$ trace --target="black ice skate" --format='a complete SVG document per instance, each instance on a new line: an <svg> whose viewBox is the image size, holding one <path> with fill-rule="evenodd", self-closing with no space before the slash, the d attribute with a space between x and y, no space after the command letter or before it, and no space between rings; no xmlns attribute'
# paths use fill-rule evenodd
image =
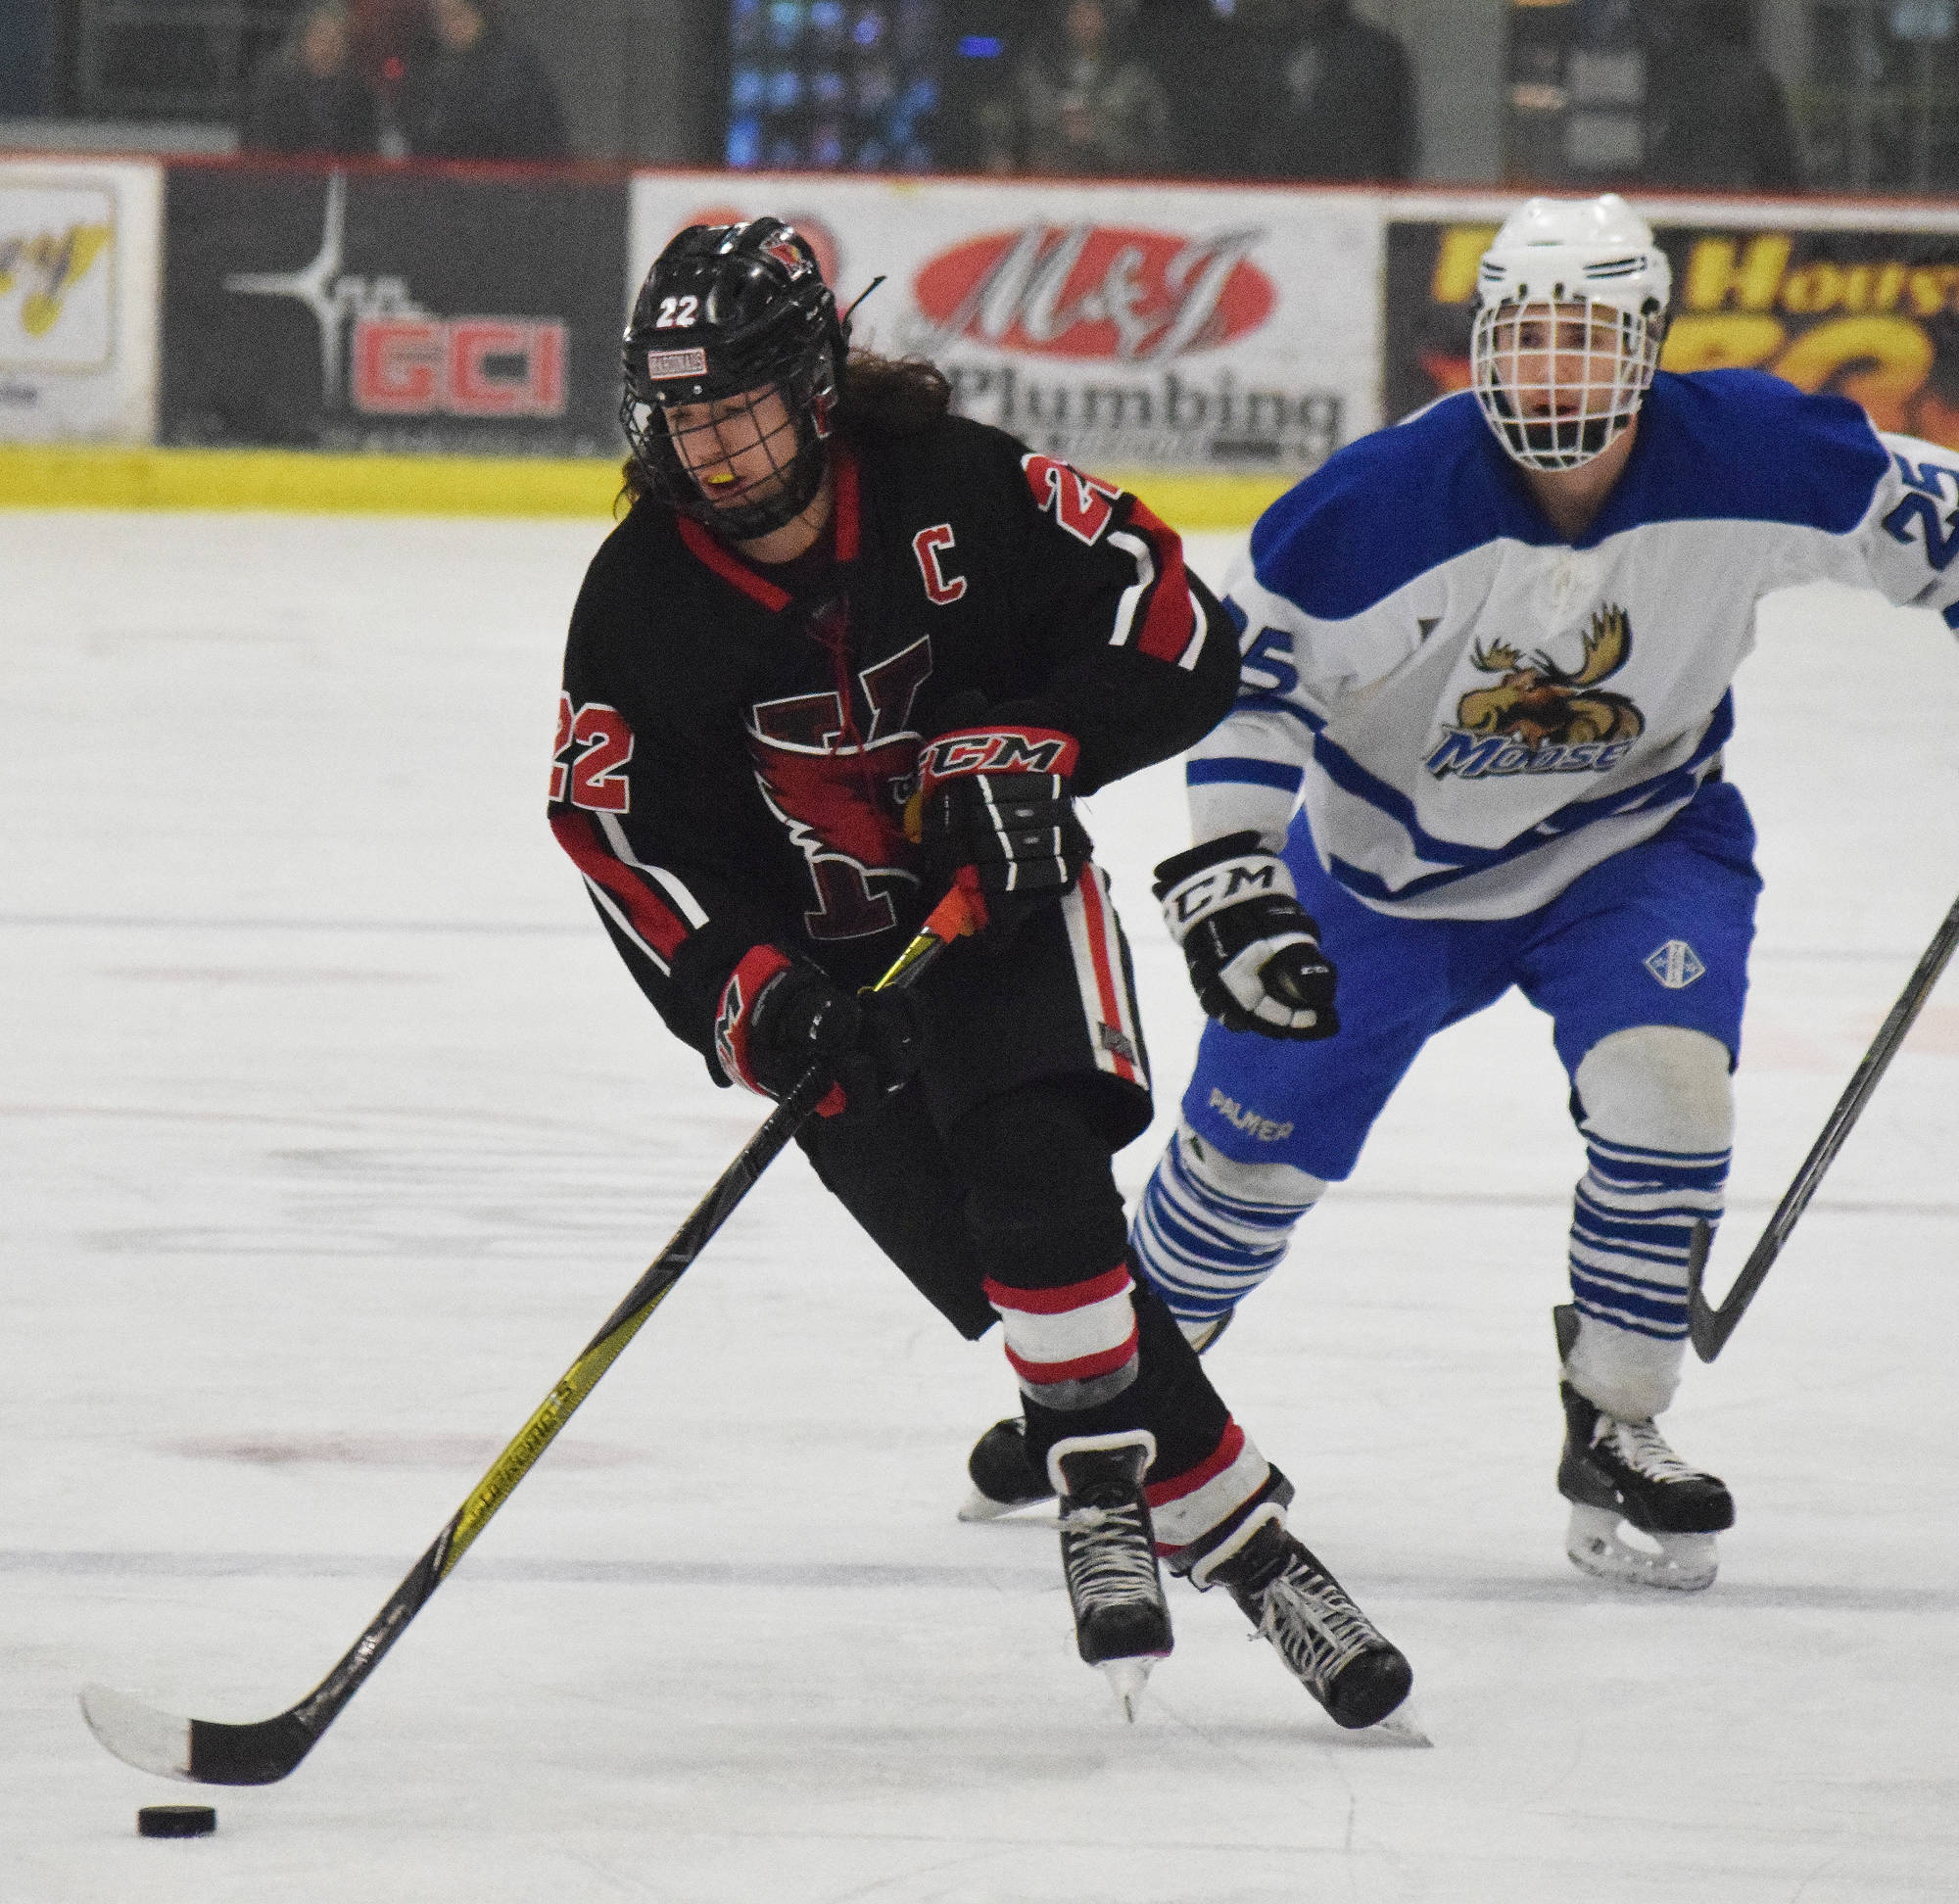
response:
<svg viewBox="0 0 1959 1904"><path fill-rule="evenodd" d="M958 1519L968 1522L991 1520L1052 1498L1055 1491L1027 1453L1023 1418L1002 1419L982 1434L970 1452L968 1468L974 1491L958 1511Z"/></svg>
<svg viewBox="0 0 1959 1904"><path fill-rule="evenodd" d="M1716 1534L1734 1525L1734 1499L1723 1482L1679 1460L1651 1420L1626 1422L1606 1414L1566 1383L1559 1383L1567 1429L1557 1478L1558 1492L1573 1503L1567 1539L1568 1557L1580 1571L1610 1582L1688 1592L1706 1589L1717 1576ZM1654 1548L1631 1546L1618 1537L1621 1520L1652 1541Z"/></svg>
<svg viewBox="0 0 1959 1904"><path fill-rule="evenodd" d="M1260 1635L1270 1642L1290 1670L1341 1728L1360 1729L1377 1725L1400 1707L1410 1690L1413 1675L1406 1657L1375 1628L1314 1555L1287 1531L1279 1508L1267 1506L1253 1516L1250 1534L1225 1558L1194 1568L1191 1577L1201 1588L1222 1583ZM1410 1742L1429 1743L1417 1727L1404 1728Z"/></svg>
<svg viewBox="0 0 1959 1904"><path fill-rule="evenodd" d="M1145 1432L1061 1442L1050 1455L1050 1469L1060 1484L1061 1551L1081 1658L1104 1671L1131 1722L1151 1666L1173 1648L1171 1621L1156 1557L1150 1512L1142 1491L1142 1477L1154 1452L1153 1439Z"/></svg>

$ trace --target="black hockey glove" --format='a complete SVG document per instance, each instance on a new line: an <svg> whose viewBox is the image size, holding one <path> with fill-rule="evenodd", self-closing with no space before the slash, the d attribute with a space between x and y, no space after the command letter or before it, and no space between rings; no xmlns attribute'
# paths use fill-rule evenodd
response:
<svg viewBox="0 0 1959 1904"><path fill-rule="evenodd" d="M1071 891L1093 848L1075 811L1070 783L1079 750L1074 737L1018 719L1002 708L994 721L953 729L920 749L920 784L907 829L924 848L932 880L976 889L986 909L986 930L997 942L1011 935L1026 915Z"/></svg>
<svg viewBox="0 0 1959 1904"><path fill-rule="evenodd" d="M716 1053L725 1075L764 1095L780 1100L816 1065L824 1066L836 1081L815 1109L823 1118L861 1114L901 1088L917 1071L921 1058L919 1027L913 1001L902 992L850 994L814 966L791 958L774 946L760 945L746 953L722 989L715 1030Z"/></svg>
<svg viewBox="0 0 1959 1904"><path fill-rule="evenodd" d="M1232 1029L1282 1039L1315 1040L1336 1034L1340 1024L1334 1006L1336 972L1319 948L1316 923L1299 906L1290 873L1280 858L1262 849L1258 833L1248 831L1218 838L1168 859L1157 868L1154 889L1172 936L1181 944L1200 1004L1208 1015Z"/></svg>

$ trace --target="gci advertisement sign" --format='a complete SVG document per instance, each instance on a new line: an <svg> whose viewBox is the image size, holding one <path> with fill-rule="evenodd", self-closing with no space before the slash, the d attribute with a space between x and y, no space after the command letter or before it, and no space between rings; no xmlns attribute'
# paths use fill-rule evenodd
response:
<svg viewBox="0 0 1959 1904"><path fill-rule="evenodd" d="M616 436L619 309L624 284L625 187L557 180L503 181L431 174L183 167L170 173L166 219L170 260L164 299L165 441L497 454L609 455Z"/></svg>
<svg viewBox="0 0 1959 1904"><path fill-rule="evenodd" d="M926 355L947 371L960 411L1009 430L1038 451L1091 468L1152 468L1300 475L1377 420L1379 213L1374 202L1278 192L1082 185L1069 187L741 177L735 198L700 180L647 175L635 179L631 258L637 275L683 225L781 214L809 235L845 304L882 273L885 281L857 313L856 342L891 355Z"/></svg>

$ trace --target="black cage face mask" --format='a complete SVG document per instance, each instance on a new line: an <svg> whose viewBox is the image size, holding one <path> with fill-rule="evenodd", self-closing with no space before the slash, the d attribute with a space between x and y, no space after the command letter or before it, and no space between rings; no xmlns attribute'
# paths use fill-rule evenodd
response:
<svg viewBox="0 0 1959 1904"><path fill-rule="evenodd" d="M671 506L737 542L766 535L793 520L817 495L824 477L834 384L827 350L819 362L733 395L649 403L629 386L621 411L622 425L649 490Z"/></svg>
<svg viewBox="0 0 1959 1904"><path fill-rule="evenodd" d="M775 219L761 219L741 227L692 227L673 241L648 273L626 335L621 423L647 489L670 506L737 542L762 537L793 520L819 493L827 465L827 441L847 341L835 302L804 240Z"/></svg>

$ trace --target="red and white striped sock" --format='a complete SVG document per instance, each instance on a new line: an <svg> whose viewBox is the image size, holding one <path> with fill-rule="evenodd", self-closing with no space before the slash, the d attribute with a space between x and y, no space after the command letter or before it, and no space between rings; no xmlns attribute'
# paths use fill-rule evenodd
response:
<svg viewBox="0 0 1959 1904"><path fill-rule="evenodd" d="M1007 1356L1027 1400L1057 1412L1075 1413L1107 1403L1132 1386L1138 1374L1138 1326L1132 1300L1133 1283L1125 1261L1100 1275L1057 1288L1020 1289L987 1277L982 1289L1002 1320Z"/></svg>

